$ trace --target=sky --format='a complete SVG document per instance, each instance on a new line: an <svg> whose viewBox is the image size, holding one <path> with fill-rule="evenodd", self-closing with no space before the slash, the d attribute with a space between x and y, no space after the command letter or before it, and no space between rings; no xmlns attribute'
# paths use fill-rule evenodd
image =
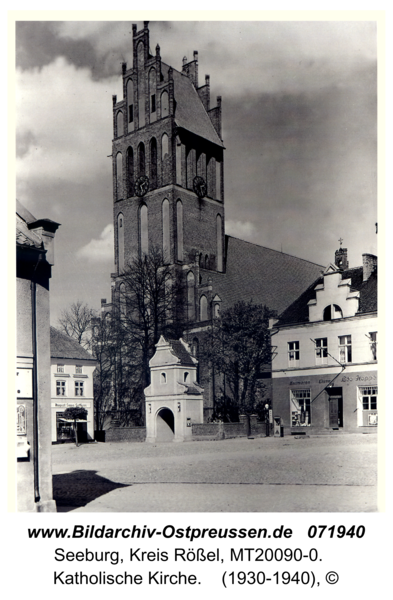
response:
<svg viewBox="0 0 393 600"><path fill-rule="evenodd" d="M361 266L363 252L377 253L377 46L375 22L347 21L294 22L288 21L149 21L151 51L159 44L163 61L180 71L184 55L191 61L194 49L198 51L200 86L210 74L211 107L218 95L222 96L223 134L225 149L225 193L226 233L325 266L334 261L334 252L341 244L348 249L349 266ZM132 64L132 22L142 29L142 21L18 21L16 27L16 196L36 218L49 218L61 224L55 239L55 260L51 283L51 321L54 326L61 312L79 299L97 310L103 297L110 301L110 273L114 271L111 156L112 128L112 94L121 99L121 62Z"/></svg>

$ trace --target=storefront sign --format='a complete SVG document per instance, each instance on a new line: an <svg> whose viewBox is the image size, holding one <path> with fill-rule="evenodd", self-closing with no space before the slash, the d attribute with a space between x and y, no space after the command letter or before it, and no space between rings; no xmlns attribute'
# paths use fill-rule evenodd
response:
<svg viewBox="0 0 393 600"><path fill-rule="evenodd" d="M291 381L290 380L289 385L310 385L310 380L304 380L300 381Z"/></svg>
<svg viewBox="0 0 393 600"><path fill-rule="evenodd" d="M374 381L378 380L376 375L370 375L366 376L356 375L356 377L343 376L341 380L343 382L353 382L351 381L359 382L363 382Z"/></svg>
<svg viewBox="0 0 393 600"><path fill-rule="evenodd" d="M90 408L92 403L88 402L77 403L71 402L52 402L51 406L55 408L59 408L78 407Z"/></svg>

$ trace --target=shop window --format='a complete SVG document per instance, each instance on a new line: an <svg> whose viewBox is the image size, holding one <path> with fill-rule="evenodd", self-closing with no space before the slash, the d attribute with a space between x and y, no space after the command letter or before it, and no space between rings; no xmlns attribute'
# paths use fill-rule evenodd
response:
<svg viewBox="0 0 393 600"><path fill-rule="evenodd" d="M358 388L358 425L363 426L376 426L378 419L377 410L378 388L377 386L363 386Z"/></svg>
<svg viewBox="0 0 393 600"><path fill-rule="evenodd" d="M84 382L80 382L76 381L75 384L75 396L84 396Z"/></svg>
<svg viewBox="0 0 393 600"><path fill-rule="evenodd" d="M57 364L57 373L62 373L66 372L64 370L64 364Z"/></svg>
<svg viewBox="0 0 393 600"><path fill-rule="evenodd" d="M56 395L59 396L65 396L66 394L66 382L64 381L56 381Z"/></svg>
<svg viewBox="0 0 393 600"><path fill-rule="evenodd" d="M56 417L57 441L74 441L75 436L73 428L73 424L69 420L65 419L65 416L63 412L56 412Z"/></svg>
<svg viewBox="0 0 393 600"><path fill-rule="evenodd" d="M78 374L82 374L83 372L82 366L78 366L78 364L75 368L75 373Z"/></svg>
<svg viewBox="0 0 393 600"><path fill-rule="evenodd" d="M294 367L299 365L300 353L300 345L299 341L291 341L293 342L288 342L288 363L290 367Z"/></svg>
<svg viewBox="0 0 393 600"><path fill-rule="evenodd" d="M291 427L309 426L311 424L310 397L310 389L300 389L298 390L290 390L291 412Z"/></svg>
<svg viewBox="0 0 393 600"><path fill-rule="evenodd" d="M315 345L316 365L328 364L328 343L327 338L320 338L315 340Z"/></svg>
<svg viewBox="0 0 393 600"><path fill-rule="evenodd" d="M345 336L339 336L339 359L341 363L352 363L352 352L351 339L351 335L347 335Z"/></svg>
<svg viewBox="0 0 393 600"><path fill-rule="evenodd" d="M370 342L370 348L371 352L372 360L377 360L377 332L370 332L369 336Z"/></svg>

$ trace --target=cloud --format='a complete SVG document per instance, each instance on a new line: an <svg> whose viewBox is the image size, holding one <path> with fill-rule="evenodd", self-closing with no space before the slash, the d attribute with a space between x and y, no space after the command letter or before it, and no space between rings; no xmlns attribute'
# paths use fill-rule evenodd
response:
<svg viewBox="0 0 393 600"><path fill-rule="evenodd" d="M225 233L232 236L249 241L253 241L257 233L257 229L253 223L245 221L227 219L225 225Z"/></svg>
<svg viewBox="0 0 393 600"><path fill-rule="evenodd" d="M114 245L113 234L113 224L108 224L101 233L99 239L92 239L84 246L78 250L76 254L78 258L85 259L92 262L99 262L113 260L113 249Z"/></svg>

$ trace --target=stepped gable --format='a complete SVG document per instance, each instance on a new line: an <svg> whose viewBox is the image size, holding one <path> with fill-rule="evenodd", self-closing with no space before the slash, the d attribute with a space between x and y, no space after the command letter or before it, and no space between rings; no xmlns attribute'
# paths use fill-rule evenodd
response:
<svg viewBox="0 0 393 600"><path fill-rule="evenodd" d="M71 359L88 360L95 361L92 355L79 344L76 340L61 332L54 327L50 327L50 344L51 356L52 358Z"/></svg>
<svg viewBox="0 0 393 600"><path fill-rule="evenodd" d="M264 304L270 309L280 313L298 297L306 287L313 283L323 269L321 265L287 254L235 238L231 236L226 236L226 272L222 274L213 272L209 272L207 276L212 279L214 293L218 293L222 300L222 309L226 309L241 300L246 301L252 300L256 304Z"/></svg>
<svg viewBox="0 0 393 600"><path fill-rule="evenodd" d="M176 102L175 119L177 126L197 135L223 148L223 144L216 131L209 116L206 111L196 90L189 77L173 69L174 90L174 94Z"/></svg>
<svg viewBox="0 0 393 600"><path fill-rule="evenodd" d="M367 281L363 281L363 267L354 267L346 270L342 272L342 280L351 279L350 291L360 291L359 304L359 309L356 315L377 311L377 273L375 272L371 275ZM316 297L315 287L319 284L323 283L323 277L319 277L280 315L278 320L277 325L282 325L300 323L305 323L309 321L309 313L308 302Z"/></svg>

